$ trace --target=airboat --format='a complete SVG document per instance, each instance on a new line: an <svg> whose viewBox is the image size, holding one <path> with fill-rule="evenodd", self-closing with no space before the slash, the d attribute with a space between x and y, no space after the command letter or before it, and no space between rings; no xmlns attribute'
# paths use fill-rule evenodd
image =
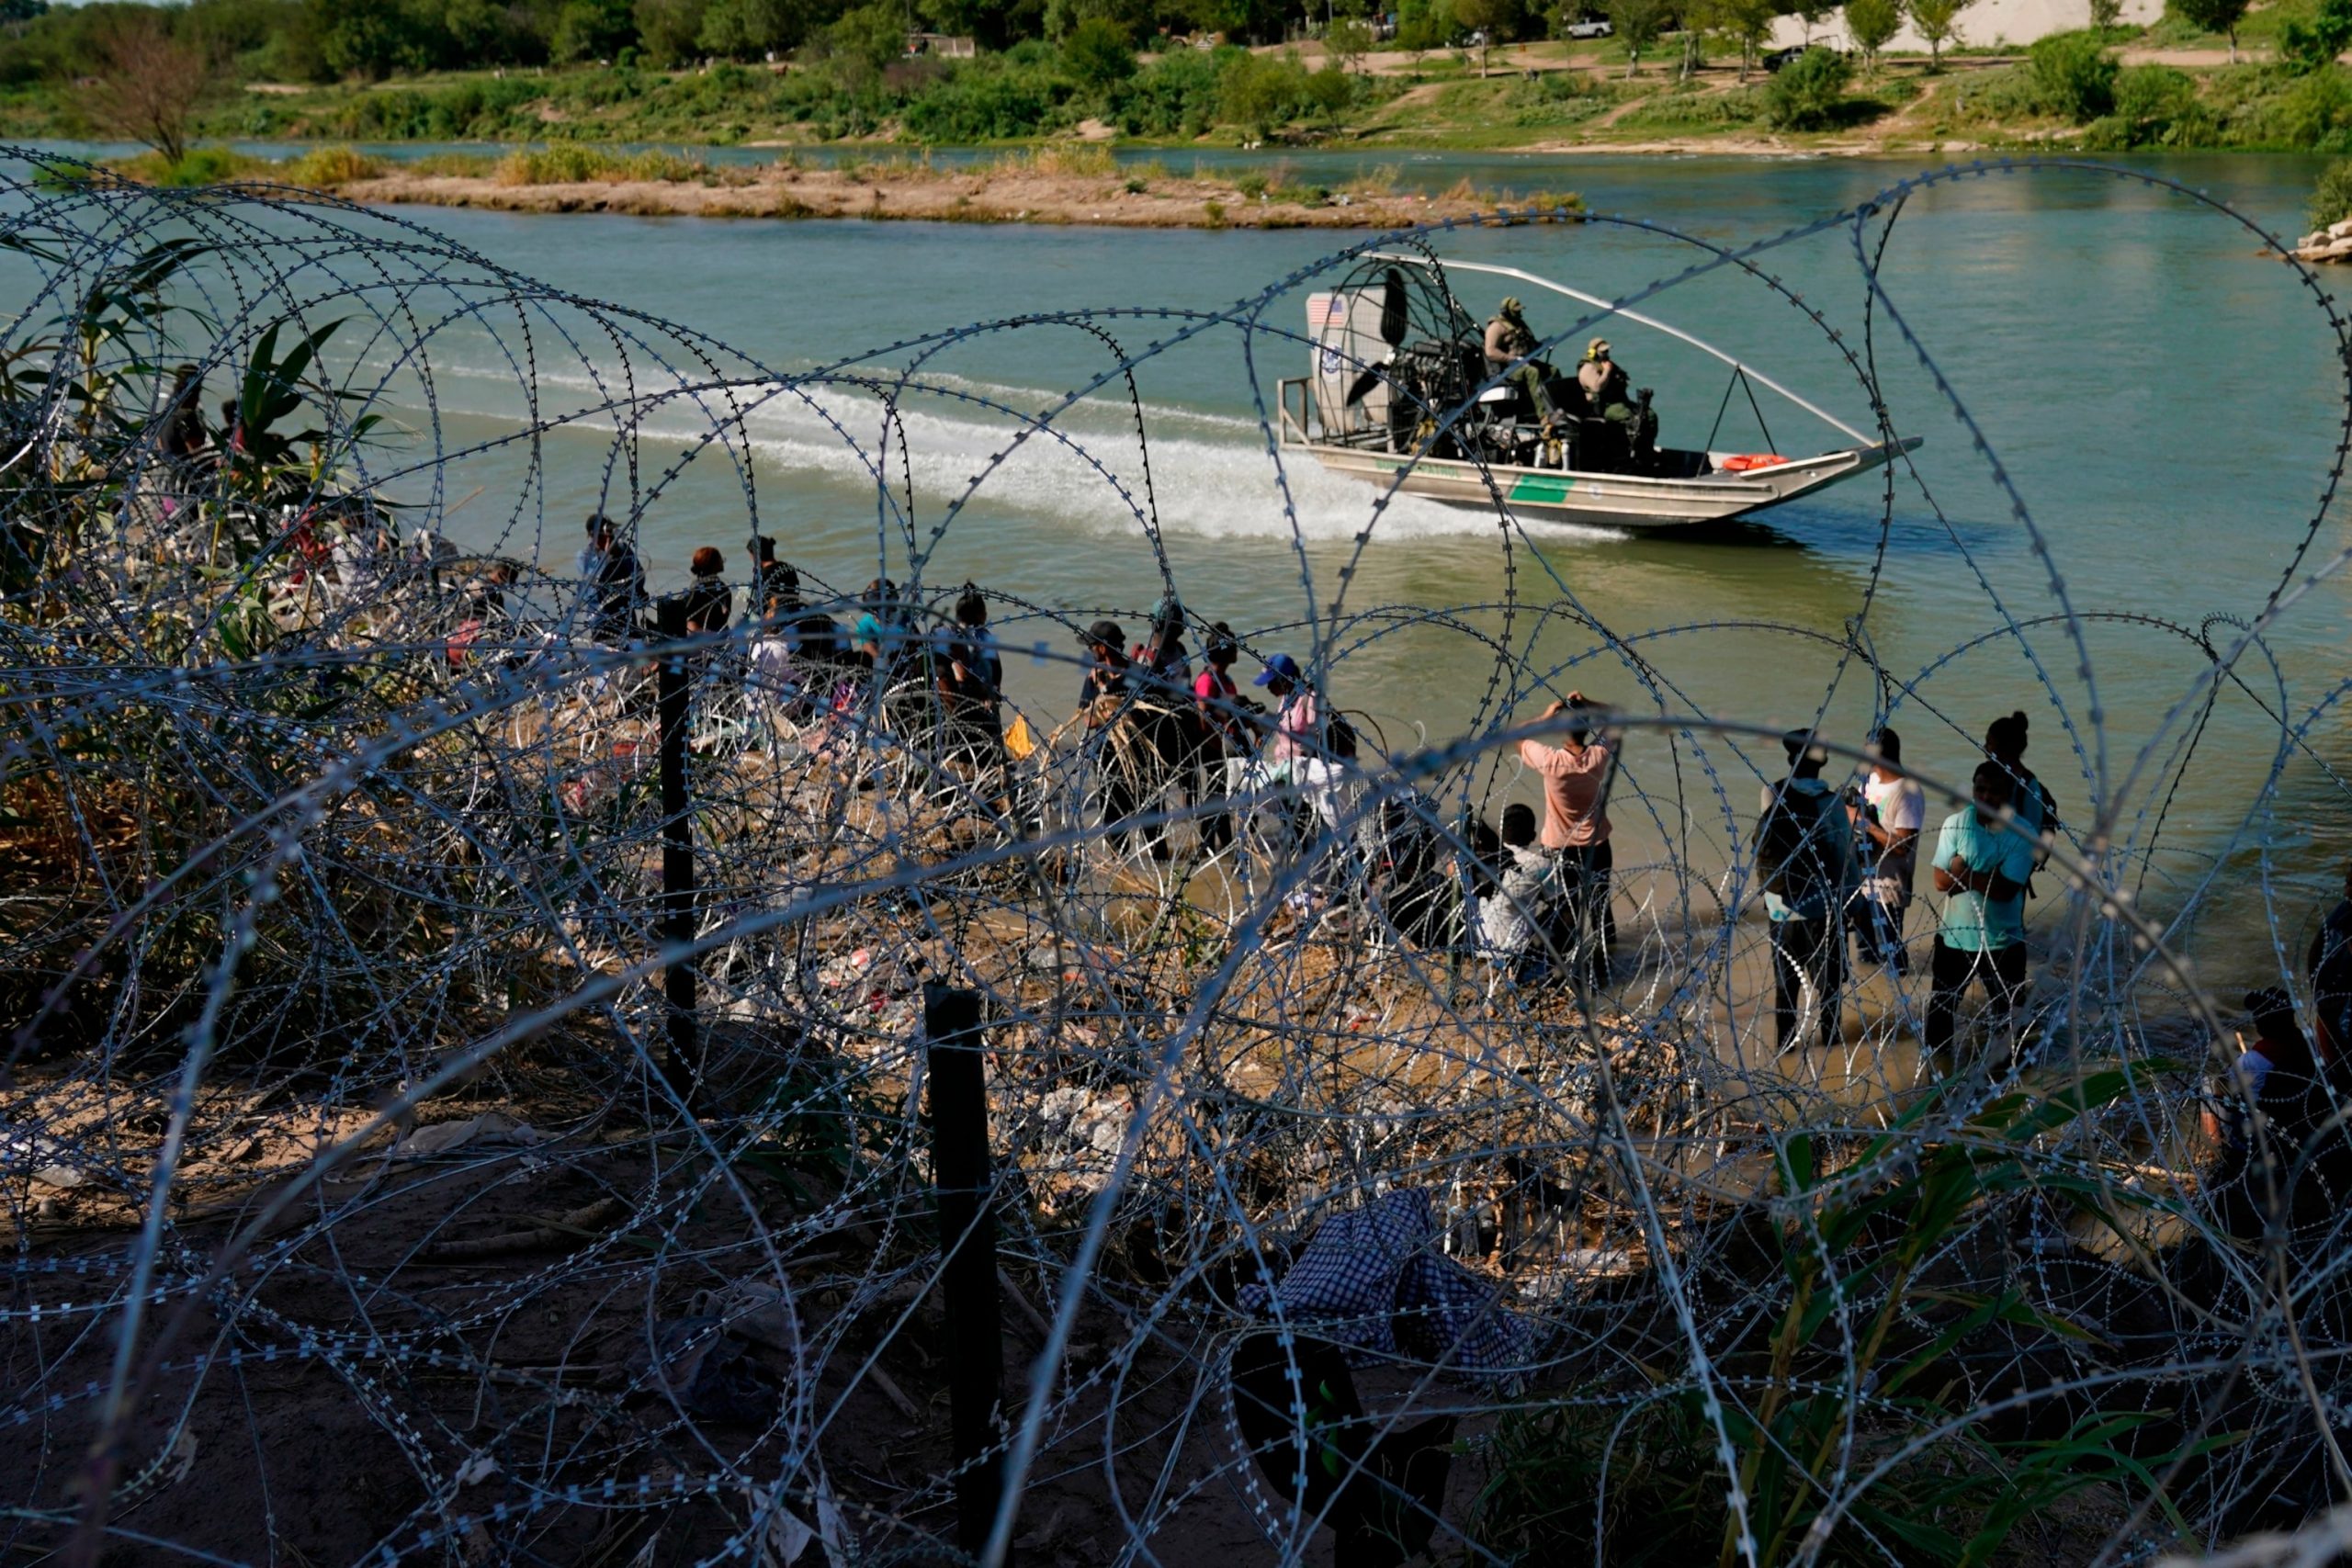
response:
<svg viewBox="0 0 2352 1568"><path fill-rule="evenodd" d="M1699 525L1742 517L1876 469L1923 438L1874 439L1738 359L1680 329L1521 269L1411 254L1371 253L1334 289L1310 294L1307 309L1312 373L1278 382L1281 447L1312 457L1329 470L1444 502L1507 509L1519 517L1645 529ZM1659 446L1650 389L1630 394L1631 418L1609 419L1590 405L1575 376L1539 367L1550 409L1540 409L1523 378L1498 380L1484 357L1484 329L1452 293L1448 270L1504 277L1591 306L1680 341L1730 367L1733 388L1764 388L1849 439L1852 444L1808 456Z"/></svg>

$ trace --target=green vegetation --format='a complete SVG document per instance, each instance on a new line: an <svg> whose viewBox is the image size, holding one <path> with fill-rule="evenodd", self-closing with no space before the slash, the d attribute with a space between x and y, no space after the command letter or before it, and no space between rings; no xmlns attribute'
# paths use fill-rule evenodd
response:
<svg viewBox="0 0 2352 1568"><path fill-rule="evenodd" d="M1600 43L1548 44L1488 73L1462 44L1474 22L1503 40L1559 29L1566 13L1538 0L1399 0L1397 39L1375 60L1365 0L1338 9L1325 51L1245 48L1233 41L1278 34L1290 13L1258 0L192 0L183 6L112 4L38 12L39 0L0 0L0 132L22 138L82 135L138 140L159 152L152 178L198 181L236 168L192 144L234 138L356 142L444 141L584 147L888 140L921 145L1019 143L1111 131L1142 141L1308 141L1341 136L1381 143L1503 148L1542 140L1855 135L1927 88L1928 97L1887 128L1905 144L2041 142L2097 149L2238 147L2352 152L2352 83L2332 54L2352 45L2352 0L2280 0L2247 14L2238 0L2184 0L2144 33L2111 24L2041 39L2022 65L1944 58L1966 0L1854 0L1845 10L1861 70L1826 52L1804 56L1766 81L1750 71L1781 6L1826 17L1821 0L1602 0L1620 34ZM2211 48L2244 37L2255 58L2228 67L2124 66L2116 52L2125 43ZM1888 61L1879 54L1905 15L1931 41L1933 59ZM977 52L910 52L909 20L978 41ZM1658 50L1679 50L1681 70L1639 69Z"/></svg>
<svg viewBox="0 0 2352 1568"><path fill-rule="evenodd" d="M2338 160L2324 169L2316 184L2307 214L2313 230L2324 230L2352 215L2352 160Z"/></svg>
<svg viewBox="0 0 2352 1568"><path fill-rule="evenodd" d="M1869 1144L1802 1134L1782 1148L1770 1219L1749 1222L1740 1243L1777 1287L1753 1341L1707 1371L1709 1381L1739 1393L1720 1402L1687 1370L1644 1361L1630 1381L1600 1382L1520 1405L1498 1423L1470 1534L1485 1550L1513 1562L1708 1563L1752 1561L1854 1565L1902 1562L1960 1568L2036 1559L2006 1550L2013 1537L2086 1491L2149 1482L2132 1437L2166 1413L2086 1407L2072 1422L2029 1433L1990 1416L1969 1371L1984 1350L2018 1355L2021 1344L2059 1351L2097 1336L2017 1292L1957 1291L1934 1275L1956 1236L1984 1215L2048 1201L2121 1235L2148 1201L2069 1172L2052 1179L2034 1141L2098 1115L2124 1094L2132 1072L2098 1069L2001 1097L1906 1166L1894 1162L1899 1131L1935 1113L1932 1094ZM2243 1435L2221 1433L2178 1446L2165 1457L2188 1474ZM1887 1461L1860 1496L1840 1492L1857 1451ZM2156 1528L2183 1523L2158 1492ZM1743 1517L1727 1506L1735 1480L1747 1506ZM2040 1560L2078 1560L2062 1548ZM1825 1332L1841 1315L1848 1332Z"/></svg>
<svg viewBox="0 0 2352 1568"><path fill-rule="evenodd" d="M2119 64L2097 35L2087 32L2071 32L2050 35L2030 46L2029 69L2034 88L2043 110L2082 126L2114 111Z"/></svg>
<svg viewBox="0 0 2352 1568"><path fill-rule="evenodd" d="M1845 56L1822 48L1812 48L1775 74L1765 93L1765 112L1769 122L1778 130L1809 130L1827 129L1838 123L1847 101L1845 96L1853 73L1852 62Z"/></svg>

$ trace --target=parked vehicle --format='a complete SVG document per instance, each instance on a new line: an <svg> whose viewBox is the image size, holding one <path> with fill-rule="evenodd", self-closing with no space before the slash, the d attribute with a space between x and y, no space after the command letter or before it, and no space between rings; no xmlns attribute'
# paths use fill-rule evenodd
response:
<svg viewBox="0 0 2352 1568"><path fill-rule="evenodd" d="M1566 28L1566 37L1572 39L1590 39L1611 37L1613 33L1612 24L1605 18L1586 18L1571 21Z"/></svg>
<svg viewBox="0 0 2352 1568"><path fill-rule="evenodd" d="M1790 46L1765 55L1761 62L1766 73L1777 73L1784 67L1794 62L1810 50L1819 50L1828 53L1842 55L1845 51L1819 43L1806 45Z"/></svg>

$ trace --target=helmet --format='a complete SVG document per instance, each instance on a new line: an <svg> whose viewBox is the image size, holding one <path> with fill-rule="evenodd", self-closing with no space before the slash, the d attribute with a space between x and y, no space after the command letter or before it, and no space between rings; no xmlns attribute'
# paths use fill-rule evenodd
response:
<svg viewBox="0 0 2352 1568"><path fill-rule="evenodd" d="M1506 318L1518 318L1522 312L1522 302L1516 296L1505 296L1499 304L1499 314Z"/></svg>

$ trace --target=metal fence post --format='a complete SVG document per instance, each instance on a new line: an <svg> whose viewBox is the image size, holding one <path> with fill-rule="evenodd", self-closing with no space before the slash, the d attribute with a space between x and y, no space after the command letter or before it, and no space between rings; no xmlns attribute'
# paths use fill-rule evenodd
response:
<svg viewBox="0 0 2352 1568"><path fill-rule="evenodd" d="M662 852L662 888L660 904L660 936L665 947L683 948L696 936L695 878L686 760L691 725L690 678L686 659L675 647L687 637L685 602L682 595L667 595L657 602L657 625L662 649L658 663L657 688ZM695 969L690 960L680 958L665 964L664 984L671 1061L666 1077L682 1097L690 1099L699 1077L700 1060Z"/></svg>
<svg viewBox="0 0 2352 1568"><path fill-rule="evenodd" d="M924 988L924 1013L938 1223L943 1251L942 1288L947 1329L953 1453L956 1465L957 1540L963 1550L977 1555L986 1545L1002 1495L1003 1470L1001 1449L1003 1355L995 1216L988 1202L990 1179L980 998L976 992L931 984Z"/></svg>

